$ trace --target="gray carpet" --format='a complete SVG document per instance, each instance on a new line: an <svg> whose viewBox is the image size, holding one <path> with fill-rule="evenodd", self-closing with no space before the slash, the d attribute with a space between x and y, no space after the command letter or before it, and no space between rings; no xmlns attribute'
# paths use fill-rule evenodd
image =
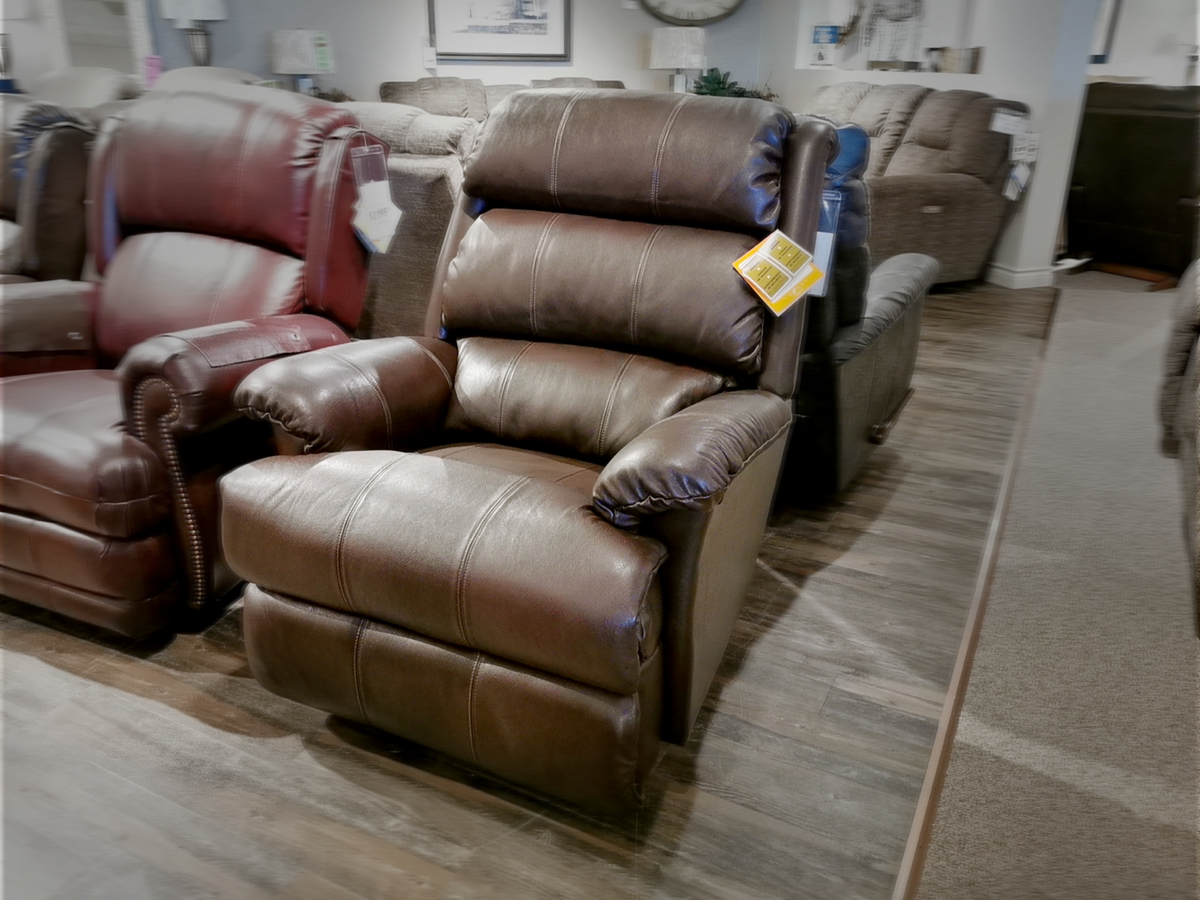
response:
<svg viewBox="0 0 1200 900"><path fill-rule="evenodd" d="M980 638L919 890L919 900L1066 900L1179 900L1197 897L1197 822L1198 658L1181 517L1181 489L1176 464L1157 453L1156 396L1173 292L1147 293L1140 282L1090 274L1065 280L1024 445Z"/></svg>

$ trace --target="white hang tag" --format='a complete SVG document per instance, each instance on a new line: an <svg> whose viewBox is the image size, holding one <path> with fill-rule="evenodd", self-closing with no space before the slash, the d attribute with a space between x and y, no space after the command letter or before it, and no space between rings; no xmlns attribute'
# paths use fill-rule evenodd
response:
<svg viewBox="0 0 1200 900"><path fill-rule="evenodd" d="M1028 130L1028 121L1025 116L1017 112L1001 108L995 110L990 126L990 130L997 132L1012 135L1021 134Z"/></svg>
<svg viewBox="0 0 1200 900"><path fill-rule="evenodd" d="M1034 163L1037 158L1040 141L1040 134L1033 132L1028 132L1023 134L1013 135L1012 140L1011 161L1016 162Z"/></svg>
<svg viewBox="0 0 1200 900"><path fill-rule="evenodd" d="M359 238L369 251L375 253L386 253L390 245L403 214L392 202L390 187L387 177L386 155L381 145L362 146L351 149L358 194L358 198L353 206L355 212L353 225Z"/></svg>

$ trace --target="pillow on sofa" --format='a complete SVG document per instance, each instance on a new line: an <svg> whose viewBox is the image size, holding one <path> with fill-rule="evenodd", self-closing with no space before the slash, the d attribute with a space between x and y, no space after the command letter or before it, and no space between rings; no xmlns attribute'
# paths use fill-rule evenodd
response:
<svg viewBox="0 0 1200 900"><path fill-rule="evenodd" d="M387 142L393 152L432 156L457 155L463 160L472 148L478 124L474 119L431 114L415 107L389 102L350 101L343 104L355 115L364 129Z"/></svg>

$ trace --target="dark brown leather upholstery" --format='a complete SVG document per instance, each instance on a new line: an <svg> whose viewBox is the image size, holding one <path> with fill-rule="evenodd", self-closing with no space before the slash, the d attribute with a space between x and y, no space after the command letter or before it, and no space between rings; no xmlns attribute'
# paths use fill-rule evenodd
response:
<svg viewBox="0 0 1200 900"><path fill-rule="evenodd" d="M832 128L760 101L618 91L517 92L491 114L466 168L464 197L442 252L426 337L366 341L269 363L241 382L234 399L250 417L271 422L282 458L260 460L221 479L223 540L231 567L249 580L244 618L251 670L272 691L429 745L533 789L605 809L640 803L662 739L685 741L725 648L750 579L789 430L803 309L774 320L733 271L732 262L777 224L811 245L824 170L837 144Z"/></svg>
<svg viewBox="0 0 1200 900"><path fill-rule="evenodd" d="M101 287L64 282L60 291L35 298L54 322L41 321L32 302L4 317L19 328L9 342L22 354L40 354L41 366L79 363L59 356L77 340L94 369L13 376L2 381L4 427L0 452L0 591L17 598L135 637L186 624L191 612L207 610L236 583L217 542L215 481L223 471L268 452L270 436L242 418L229 399L239 379L271 358L345 342L357 318L366 282L366 257L350 226L355 192L348 144L368 140L348 113L331 104L278 91L235 87L214 91L151 94L107 122L92 161L90 221L96 264L106 277Z"/></svg>

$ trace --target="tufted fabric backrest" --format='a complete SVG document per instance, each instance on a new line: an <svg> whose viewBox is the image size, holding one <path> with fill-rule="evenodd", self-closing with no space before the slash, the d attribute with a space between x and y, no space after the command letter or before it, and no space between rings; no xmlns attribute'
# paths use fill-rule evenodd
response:
<svg viewBox="0 0 1200 900"><path fill-rule="evenodd" d="M840 124L853 124L863 129L871 137L871 160L865 175L872 177L884 174L901 144L917 109L932 92L930 88L911 84L873 85L862 82L845 82L819 88L806 108L806 113L827 117Z"/></svg>
<svg viewBox="0 0 1200 900"><path fill-rule="evenodd" d="M313 309L352 329L360 315L367 274L366 255L351 226L356 193L350 145L383 144L361 130L350 111L329 103L289 92L238 85L221 86L198 91L181 90L148 94L119 117L108 120L91 162L89 232L98 270L107 277L97 313L97 344L107 360L116 361L132 343L152 334L243 318Z"/></svg>
<svg viewBox="0 0 1200 900"><path fill-rule="evenodd" d="M971 175L999 190L1006 175L1009 147L1009 135L991 130L992 117L999 107L1027 116L1029 110L1024 104L996 99L989 95L971 91L935 91L925 99L914 115L902 142L886 169L888 175L955 173Z"/></svg>
<svg viewBox="0 0 1200 900"><path fill-rule="evenodd" d="M804 141L807 181L800 192L784 170L795 128L792 114L765 101L615 90L538 90L512 94L489 118L466 166L464 206L450 229L433 306L443 331L460 342L456 393L448 419L449 426L603 458L662 417L732 385L759 383L772 326L769 315L730 264L780 223L786 195L806 197L806 212L790 226L814 233L819 177L812 177L810 155L823 169L836 141L829 126L808 123Z"/></svg>
<svg viewBox="0 0 1200 900"><path fill-rule="evenodd" d="M484 83L478 79L465 79L453 76L424 77L412 82L384 82L379 85L380 100L384 102L397 103L413 106L434 114L468 118L481 122L488 117L489 105Z"/></svg>

